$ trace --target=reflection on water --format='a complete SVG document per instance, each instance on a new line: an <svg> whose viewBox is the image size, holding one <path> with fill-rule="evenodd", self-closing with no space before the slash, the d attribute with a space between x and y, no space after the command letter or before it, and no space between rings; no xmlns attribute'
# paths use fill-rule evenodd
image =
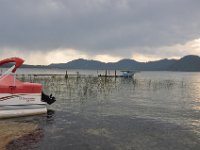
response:
<svg viewBox="0 0 200 150"><path fill-rule="evenodd" d="M81 150L108 149L127 150L131 149L144 150L148 149L161 150L176 149L180 150L193 149L200 149L200 73L184 73L162 72L142 72L137 74L133 79L117 78L107 78L91 76L69 77L67 80L62 77L28 77L24 76L21 80L42 83L46 93L51 93L56 96L57 100L49 109L48 114L44 116L39 116L10 119L3 122L10 123L17 122L18 130L22 136L9 139L9 144L5 140L4 145L8 144L7 148L18 147L25 145L24 149L73 149ZM19 131L24 123L27 124L27 128L32 130L30 131ZM32 128L29 124L37 125L36 128ZM28 145L23 144L25 140Z"/></svg>

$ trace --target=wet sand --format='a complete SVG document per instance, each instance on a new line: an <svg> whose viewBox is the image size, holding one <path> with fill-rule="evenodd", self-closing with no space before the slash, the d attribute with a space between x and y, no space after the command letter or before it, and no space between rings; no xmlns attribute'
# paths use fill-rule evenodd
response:
<svg viewBox="0 0 200 150"><path fill-rule="evenodd" d="M14 140L15 140L30 134L36 130L38 129L38 125L33 123L21 123L5 120L7 121L1 121L0 124L0 149L3 150L7 149L7 147L6 146Z"/></svg>

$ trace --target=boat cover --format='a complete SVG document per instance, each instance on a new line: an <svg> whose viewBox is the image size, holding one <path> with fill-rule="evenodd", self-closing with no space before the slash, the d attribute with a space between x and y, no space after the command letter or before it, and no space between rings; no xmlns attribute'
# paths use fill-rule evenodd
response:
<svg viewBox="0 0 200 150"><path fill-rule="evenodd" d="M0 93L9 93L13 94L18 93L41 93L42 91L42 85L37 83L34 83L22 82L14 78L14 76L10 75L7 75L3 76L0 80Z"/></svg>

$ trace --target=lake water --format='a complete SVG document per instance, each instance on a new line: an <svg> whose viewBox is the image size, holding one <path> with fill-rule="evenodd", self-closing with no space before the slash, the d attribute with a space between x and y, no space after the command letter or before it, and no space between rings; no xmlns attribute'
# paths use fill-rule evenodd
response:
<svg viewBox="0 0 200 150"><path fill-rule="evenodd" d="M134 78L101 78L96 76L97 71L88 71L72 70L68 73L75 72L86 75L78 77L69 77L67 80L62 77L44 78L40 77L32 78L23 78L22 80L42 83L46 93L52 93L58 101L49 107L48 115L8 119L0 121L0 141L4 144L6 149L42 149L55 150L59 149L76 150L200 150L200 73L168 72L140 72L135 74ZM34 69L36 70L23 69L17 73L40 73L45 71ZM46 73L57 73L64 74L66 70L45 70ZM13 131L10 135L3 136L7 129ZM12 135L9 141L5 139ZM29 131L30 127L34 131Z"/></svg>

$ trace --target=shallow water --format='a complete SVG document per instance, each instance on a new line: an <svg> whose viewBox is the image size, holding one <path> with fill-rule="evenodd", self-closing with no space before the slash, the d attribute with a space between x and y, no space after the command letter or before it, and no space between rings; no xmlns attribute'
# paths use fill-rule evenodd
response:
<svg viewBox="0 0 200 150"><path fill-rule="evenodd" d="M120 150L175 150L200 149L200 73L159 72L141 72L136 74L133 79L117 78L99 78L92 74L92 76L70 77L66 80L62 77L44 78L37 77L35 78L24 78L21 80L43 83L45 93L53 93L57 99L56 103L49 107L48 115L2 120L8 124L15 122L20 129L20 125L25 123L37 125L38 128L28 132L24 131L22 136L18 136L5 147L8 149L16 148L21 149L47 149L92 150L109 150L113 149Z"/></svg>

